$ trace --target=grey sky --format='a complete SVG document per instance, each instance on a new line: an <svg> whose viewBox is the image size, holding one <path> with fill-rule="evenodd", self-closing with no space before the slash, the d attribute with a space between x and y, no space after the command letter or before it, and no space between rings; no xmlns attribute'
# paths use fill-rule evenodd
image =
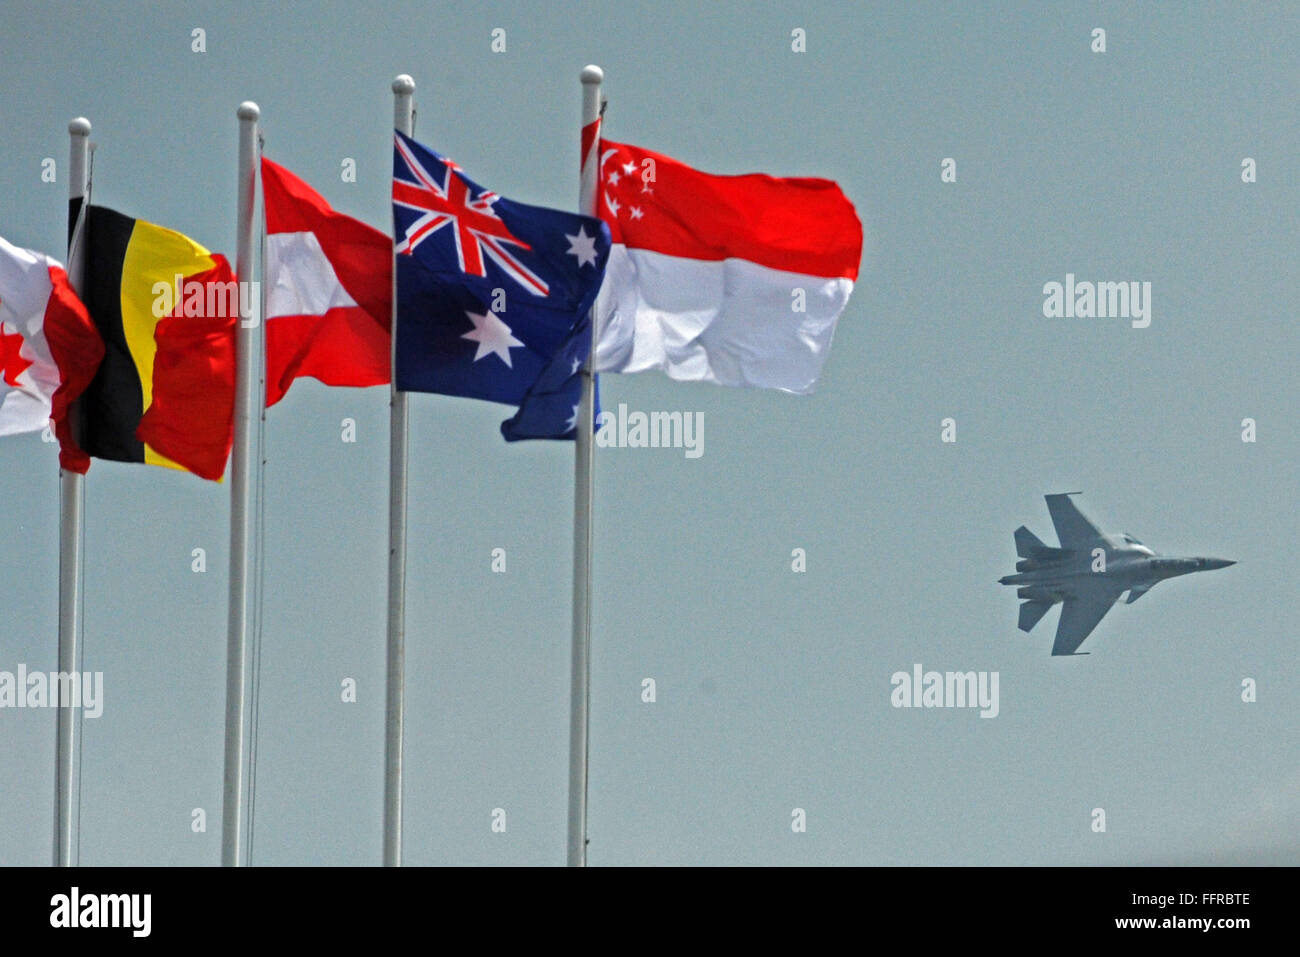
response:
<svg viewBox="0 0 1300 957"><path fill-rule="evenodd" d="M96 201L178 230L234 258L236 105L249 97L261 104L267 154L311 182L336 208L387 229L392 75L416 77L417 138L459 161L480 183L526 202L575 207L580 67L605 68L608 136L665 152L706 171L830 176L855 203L867 233L863 269L815 397L672 383L658 374L604 378L603 404L702 413L706 454L689 460L679 450L601 449L597 459L590 854L592 864L1300 862L1296 551L1298 202L1300 20L1295 4L1151 5L888 4L10 3L1 9L0 235L63 257L68 119L92 119ZM564 862L573 447L500 440L504 405L416 395L412 427L406 810L408 863L557 864ZM380 860L387 471L387 391L331 389L301 380L267 418L265 589L254 863L374 864ZM84 725L81 861L86 864L219 862L229 488L169 470L95 462L88 479L85 668L105 672L105 715ZM1049 658L1054 611L1031 637L1017 632L1015 598L993 582L1015 563L1011 531L1022 522L1054 544L1043 493L1079 490L1089 517L1165 552L1237 558L1234 569L1170 582L1108 615L1076 659ZM56 666L57 472L55 449L33 435L0 441L0 669ZM0 710L0 863L45 864L51 851L54 712ZM1000 715L890 707L890 675L920 661L927 669L1000 671ZM1042 285L1065 277L1152 282L1152 322L1044 318ZM42 158L58 160L59 183L40 182ZM508 573L490 573L492 548L507 549ZM940 183L942 158L957 159L957 183ZM1242 158L1258 161L1258 183L1241 183ZM793 547L808 550L808 572L791 573ZM942 418L956 419L958 442L940 443ZM641 703L642 678L657 679L658 702ZM1106 28L1107 53L1090 52L1092 28ZM339 701L346 677L358 681L358 704ZM1240 441L1244 417L1258 421L1258 443ZM207 53L190 52L192 28L206 29ZM790 52L793 28L807 30L807 53ZM1258 681L1258 702L1240 701L1244 677ZM506 29L507 52L490 52L492 28ZM339 441L345 417L357 420L358 442ZM807 833L791 833L794 807L807 810ZM207 811L207 833L191 833L192 809ZM495 807L507 810L506 834L489 830ZM345 157L357 160L358 182L339 179ZM191 572L191 549L202 547L209 570ZM1106 809L1107 833L1090 830L1095 807Z"/></svg>

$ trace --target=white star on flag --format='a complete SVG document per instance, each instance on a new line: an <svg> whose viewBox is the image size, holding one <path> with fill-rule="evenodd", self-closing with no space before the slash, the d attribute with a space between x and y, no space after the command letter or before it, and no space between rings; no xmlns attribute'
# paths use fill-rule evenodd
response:
<svg viewBox="0 0 1300 957"><path fill-rule="evenodd" d="M626 174L630 175L635 172L635 163L632 161L627 162L629 163L624 164L623 169Z"/></svg>
<svg viewBox="0 0 1300 957"><path fill-rule="evenodd" d="M479 343L474 360L476 362L490 354L496 354L508 367L513 368L509 349L515 347L524 347L524 343L514 337L511 329L490 310L484 316L467 311L466 315L474 323L474 329L460 337Z"/></svg>
<svg viewBox="0 0 1300 957"><path fill-rule="evenodd" d="M611 212L615 216L617 216L620 208L620 205L615 198L610 197L606 193L606 200Z"/></svg>
<svg viewBox="0 0 1300 957"><path fill-rule="evenodd" d="M575 356L572 363L571 371L571 375L576 374L580 368L582 364L582 360Z"/></svg>
<svg viewBox="0 0 1300 957"><path fill-rule="evenodd" d="M566 421L566 430L571 431L575 430L577 426L577 420L579 415L580 405L573 405L572 416Z"/></svg>
<svg viewBox="0 0 1300 957"><path fill-rule="evenodd" d="M643 219L643 212L641 207L629 207L631 218L635 220Z"/></svg>
<svg viewBox="0 0 1300 957"><path fill-rule="evenodd" d="M580 226L579 233L575 235L564 234L571 245L567 253L575 255L580 266L595 265L597 257L595 238L586 235L584 226Z"/></svg>
<svg viewBox="0 0 1300 957"><path fill-rule="evenodd" d="M610 174L608 178L608 182L613 185L617 185L620 179L620 175L616 170Z"/></svg>

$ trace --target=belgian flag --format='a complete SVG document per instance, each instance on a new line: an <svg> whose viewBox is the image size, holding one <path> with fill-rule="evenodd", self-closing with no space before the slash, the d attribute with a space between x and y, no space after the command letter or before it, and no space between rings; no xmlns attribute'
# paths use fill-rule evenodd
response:
<svg viewBox="0 0 1300 957"><path fill-rule="evenodd" d="M239 314L238 284L226 259L177 232L92 204L82 221L85 271L83 300L105 343L105 357L80 402L80 444L91 457L185 469L207 479L221 480L232 444L235 373L234 337Z"/></svg>

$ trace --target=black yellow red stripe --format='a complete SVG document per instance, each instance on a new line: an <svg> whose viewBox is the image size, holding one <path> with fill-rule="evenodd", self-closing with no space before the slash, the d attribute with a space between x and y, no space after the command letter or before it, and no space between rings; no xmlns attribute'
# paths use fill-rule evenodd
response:
<svg viewBox="0 0 1300 957"><path fill-rule="evenodd" d="M209 315L206 308L186 311L175 295L196 283L234 285L226 260L180 233L97 206L89 206L84 223L85 261L84 301L105 343L105 357L81 401L82 445L92 457L184 468L209 478L220 478L229 448L229 410L233 403L233 329L237 311L218 295L219 315Z"/></svg>

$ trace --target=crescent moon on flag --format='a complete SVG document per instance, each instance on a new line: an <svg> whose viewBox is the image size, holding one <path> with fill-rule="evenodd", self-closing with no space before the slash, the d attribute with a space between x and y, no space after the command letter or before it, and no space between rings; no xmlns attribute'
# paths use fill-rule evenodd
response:
<svg viewBox="0 0 1300 957"><path fill-rule="evenodd" d="M610 157L616 153L617 149L607 149L602 155L600 161L600 169L604 166Z"/></svg>

